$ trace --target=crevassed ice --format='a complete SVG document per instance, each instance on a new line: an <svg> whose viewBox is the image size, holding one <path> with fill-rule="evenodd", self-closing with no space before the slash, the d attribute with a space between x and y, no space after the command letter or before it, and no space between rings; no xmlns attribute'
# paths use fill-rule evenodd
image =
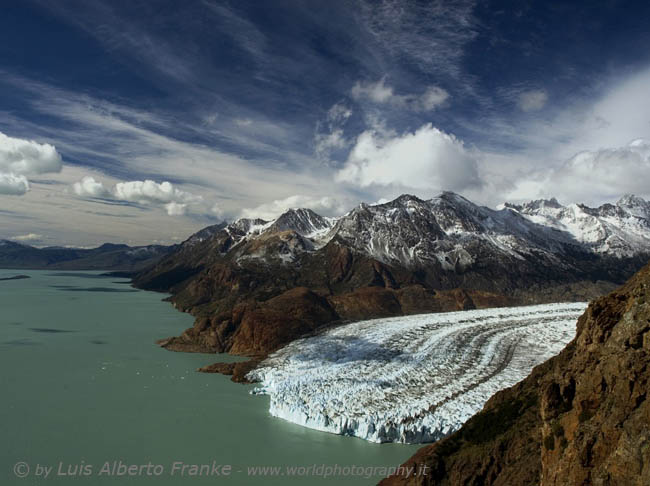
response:
<svg viewBox="0 0 650 486"><path fill-rule="evenodd" d="M355 436L374 442L395 442L414 443L434 441L456 430L483 406L494 393L516 383L528 375L534 366L557 354L575 335L576 320L586 307L586 303L565 303L410 316L363 321L332 329L321 335L295 341L272 355L247 376L261 383L252 393L270 395L270 414L303 426L332 433Z"/></svg>

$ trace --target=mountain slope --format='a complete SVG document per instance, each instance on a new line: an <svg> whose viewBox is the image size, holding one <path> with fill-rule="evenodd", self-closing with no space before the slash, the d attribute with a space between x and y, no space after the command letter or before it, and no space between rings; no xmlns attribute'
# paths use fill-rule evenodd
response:
<svg viewBox="0 0 650 486"><path fill-rule="evenodd" d="M532 221L517 209L507 208L497 211L475 205L460 196L447 192L427 201L407 195L382 205L361 205L335 221L321 217L308 210L290 210L273 221L241 219L203 239L191 238L174 252L135 277L133 284L141 288L171 292L173 305L198 317L195 325L180 336L163 341L169 349L214 352L226 351L262 356L301 335L337 321L503 305L587 299L608 292L640 268L650 254L650 246L624 257L596 251L576 240L570 232ZM307 310L287 324L276 311L275 298L290 306L304 305Z"/></svg>
<svg viewBox="0 0 650 486"><path fill-rule="evenodd" d="M577 336L560 354L534 369L530 376L515 386L495 394L480 412L472 418L456 433L432 445L420 449L405 465L427 473L407 477L397 475L382 481L381 485L519 485L538 484L545 486L565 484L650 485L650 403L647 399L650 383L650 264L618 290L591 303L577 323Z"/></svg>

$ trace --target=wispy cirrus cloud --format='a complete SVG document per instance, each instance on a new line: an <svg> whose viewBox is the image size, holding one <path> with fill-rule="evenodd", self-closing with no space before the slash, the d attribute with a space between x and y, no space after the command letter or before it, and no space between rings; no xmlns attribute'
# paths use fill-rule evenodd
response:
<svg viewBox="0 0 650 486"><path fill-rule="evenodd" d="M364 101L369 101L376 104L382 104L391 106L398 109L427 112L433 110L443 104L449 97L449 93L445 90L436 86L429 86L420 94L397 94L392 87L386 84L386 78L384 77L376 82L358 82L352 87L351 94L354 99Z"/></svg>
<svg viewBox="0 0 650 486"><path fill-rule="evenodd" d="M542 109L546 104L548 100L548 95L546 91L539 89L534 90L525 91L520 94L517 101L519 108L525 112L536 111Z"/></svg>
<svg viewBox="0 0 650 486"><path fill-rule="evenodd" d="M381 47L387 51L398 62L411 65L422 72L448 79L457 79L463 75L462 59L465 53L465 46L476 37L478 26L474 13L476 2L472 0L463 0L452 2L441 0L430 2L403 2L399 0L385 0L378 2L364 2L361 17L364 25Z"/></svg>

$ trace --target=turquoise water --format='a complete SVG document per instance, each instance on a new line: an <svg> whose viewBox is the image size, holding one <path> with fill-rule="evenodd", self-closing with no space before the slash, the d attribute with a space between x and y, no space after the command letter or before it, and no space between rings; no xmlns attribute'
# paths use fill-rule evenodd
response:
<svg viewBox="0 0 650 486"><path fill-rule="evenodd" d="M132 289L125 280L98 276L100 272L65 272L0 270L0 278L25 273L33 278L0 282L0 485L67 484L342 484L375 484L384 468L398 465L413 454L418 447L398 444L376 444L306 429L269 416L267 397L250 397L251 386L234 385L226 376L197 373L196 368L213 362L241 359L237 357L167 352L154 344L155 339L178 334L194 320L161 301L164 295ZM261 466L280 468L262 471ZM46 479L44 467L51 468Z"/></svg>

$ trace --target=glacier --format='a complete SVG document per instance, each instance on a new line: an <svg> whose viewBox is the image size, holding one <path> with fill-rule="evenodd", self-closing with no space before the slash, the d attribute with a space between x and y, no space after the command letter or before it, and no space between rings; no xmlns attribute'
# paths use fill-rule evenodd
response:
<svg viewBox="0 0 650 486"><path fill-rule="evenodd" d="M456 430L482 407L494 393L515 384L527 376L534 367L560 352L575 335L576 321L586 308L587 303L558 303L512 308L500 308L377 319L352 323L328 330L319 335L297 340L271 355L249 374L247 378L260 384L250 393L270 395L270 415L313 429L357 437L374 442L420 443L438 440Z"/></svg>

